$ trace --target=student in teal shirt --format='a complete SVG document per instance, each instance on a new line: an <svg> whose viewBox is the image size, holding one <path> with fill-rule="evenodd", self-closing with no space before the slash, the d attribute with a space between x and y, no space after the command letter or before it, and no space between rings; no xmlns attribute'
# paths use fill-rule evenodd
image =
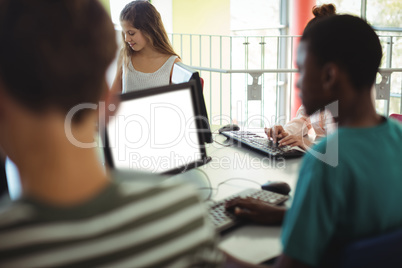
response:
<svg viewBox="0 0 402 268"><path fill-rule="evenodd" d="M377 235L402 226L402 213L399 205L402 192L402 174L400 162L402 158L402 149L400 145L402 138L402 125L391 119L383 119L383 122L376 126L356 128L346 127L340 127L337 133L325 139L310 152L304 158L292 206L286 214L282 232L282 239L285 254L313 266L321 265L328 266L322 263L335 257L338 249L342 248L345 244L363 237ZM325 153L326 148L339 144L338 151L338 163L331 164L336 153L330 153L320 158L311 154L315 152Z"/></svg>
<svg viewBox="0 0 402 268"><path fill-rule="evenodd" d="M377 114L371 99L371 92L382 57L382 51L380 41L372 28L360 18L348 15L335 15L316 22L304 31L298 50L297 63L300 75L298 85L307 114L326 108L335 116L339 128L336 132L308 151L303 161L291 208L285 214L285 209L264 204L257 200L237 200L227 205L234 208L237 215L263 223L279 223L285 215L282 232L283 253L275 263L275 267L329 267L330 261L346 243L365 237L375 236L402 227L402 213L398 202L402 193L402 125L391 119L387 119Z"/></svg>

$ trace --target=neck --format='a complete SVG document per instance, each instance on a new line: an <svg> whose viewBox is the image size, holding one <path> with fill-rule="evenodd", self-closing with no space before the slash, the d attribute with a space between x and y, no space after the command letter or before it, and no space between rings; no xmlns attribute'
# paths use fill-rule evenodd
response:
<svg viewBox="0 0 402 268"><path fill-rule="evenodd" d="M137 57L150 58L160 57L161 55L165 56L165 54L163 54L153 48L149 46L148 46L146 47L145 47L139 51L135 52L134 55L135 56Z"/></svg>
<svg viewBox="0 0 402 268"><path fill-rule="evenodd" d="M97 157L95 148L80 148L72 144L66 136L64 129L64 122L55 121L45 122L36 126L38 131L30 134L28 139L23 140L21 150L17 153L15 161L19 169L23 188L24 195L29 196L47 203L66 206L81 203L97 194L108 182L107 177ZM92 141L94 136L94 124L90 122L83 122L80 127L73 127L73 134L76 139L82 142L88 143Z"/></svg>
<svg viewBox="0 0 402 268"><path fill-rule="evenodd" d="M338 122L340 126L353 127L371 127L380 124L382 120L381 116L377 114L372 99L371 92L367 90L362 94L357 94L354 89L349 89L350 94L344 101L339 103L339 115Z"/></svg>

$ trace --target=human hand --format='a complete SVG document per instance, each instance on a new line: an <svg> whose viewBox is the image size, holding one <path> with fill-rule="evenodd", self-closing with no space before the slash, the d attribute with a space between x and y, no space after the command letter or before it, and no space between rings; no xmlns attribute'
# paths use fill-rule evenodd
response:
<svg viewBox="0 0 402 268"><path fill-rule="evenodd" d="M268 138L268 139L272 139L274 143L289 135L289 133L287 133L281 125L276 125L271 128L265 128L264 130Z"/></svg>
<svg viewBox="0 0 402 268"><path fill-rule="evenodd" d="M308 138L305 138L299 135L289 135L279 141L279 145L282 146L298 146L303 149L305 150L313 144Z"/></svg>
<svg viewBox="0 0 402 268"><path fill-rule="evenodd" d="M224 207L228 210L233 210L233 212L236 216L241 218L250 220L256 223L267 225L279 224L282 223L286 209L283 207L275 206L261 200L249 197L245 198L236 198L227 202Z"/></svg>

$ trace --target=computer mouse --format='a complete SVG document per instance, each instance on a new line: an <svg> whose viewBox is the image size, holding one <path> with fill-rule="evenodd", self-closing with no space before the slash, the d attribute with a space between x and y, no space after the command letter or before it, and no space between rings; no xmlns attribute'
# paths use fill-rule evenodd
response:
<svg viewBox="0 0 402 268"><path fill-rule="evenodd" d="M264 190L270 191L281 194L286 195L288 195L291 190L290 186L286 182L278 181L268 181L268 182L260 186Z"/></svg>
<svg viewBox="0 0 402 268"><path fill-rule="evenodd" d="M228 124L222 127L219 130L218 129L219 133L226 131L236 131L240 130L240 127L238 125L234 124Z"/></svg>

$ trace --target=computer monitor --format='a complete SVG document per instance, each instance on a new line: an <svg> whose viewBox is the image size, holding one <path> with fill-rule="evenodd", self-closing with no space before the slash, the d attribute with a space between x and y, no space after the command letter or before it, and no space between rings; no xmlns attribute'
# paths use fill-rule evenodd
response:
<svg viewBox="0 0 402 268"><path fill-rule="evenodd" d="M6 177L2 178L6 184L7 186L7 191L11 200L16 200L20 198L22 194L22 189L20 177L18 169L16 165L7 157L4 164L4 173L1 175Z"/></svg>
<svg viewBox="0 0 402 268"><path fill-rule="evenodd" d="M202 134L199 130L201 126L198 118L200 114L198 102L197 86L193 80L187 83L177 84L120 94L120 105L114 116L110 118L103 137L106 163L112 168L119 170L129 170L146 171L161 174L176 174L206 163L211 159L207 156Z"/></svg>
<svg viewBox="0 0 402 268"><path fill-rule="evenodd" d="M203 138L204 142L209 143L213 142L212 134L210 128L206 107L202 87L201 80L198 72L190 67L180 62L174 64L173 68L171 81L175 84L184 83L189 81L194 80L197 85L198 90L197 91L198 98L199 102L198 104L201 112L201 116L199 120L202 126L200 130L203 134Z"/></svg>

